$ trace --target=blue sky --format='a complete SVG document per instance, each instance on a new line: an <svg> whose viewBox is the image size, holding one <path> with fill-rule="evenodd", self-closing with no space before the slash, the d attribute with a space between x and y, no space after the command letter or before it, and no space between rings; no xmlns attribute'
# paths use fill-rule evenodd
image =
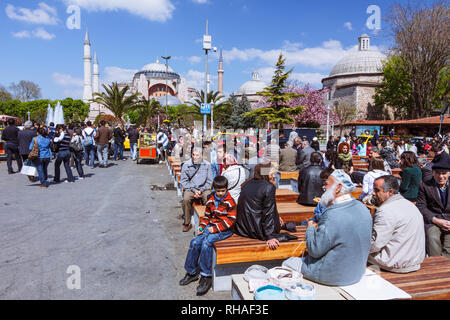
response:
<svg viewBox="0 0 450 320"><path fill-rule="evenodd" d="M30 80L39 84L44 98L61 99L70 96L76 98L82 98L83 60L83 41L87 25L92 47L92 56L97 51L102 83L131 80L133 74L162 55L171 55L170 67L187 79L189 85L198 89L203 87L204 81L205 55L200 41L205 31L205 22L209 18L209 29L214 47L222 47L225 62L224 91L228 94L236 91L245 81L250 80L252 71L258 71L265 82L270 83L273 67L280 52L286 54L288 66L294 68L292 78L321 89L321 79L329 74L334 64L349 51L356 50L358 36L367 32L372 38L372 48L385 52L390 46L392 41L385 22L381 20L381 30L377 33L367 28L366 22L371 15L365 12L370 5L380 6L382 20L394 1L358 0L334 1L270 0L59 0L21 1L1 0L0 5L0 37L2 41L2 49L0 55L0 85L7 86L11 83L23 80ZM77 5L81 10L81 29L67 29L66 21L71 14L65 12L69 5ZM218 55L210 52L211 89L217 90Z"/></svg>

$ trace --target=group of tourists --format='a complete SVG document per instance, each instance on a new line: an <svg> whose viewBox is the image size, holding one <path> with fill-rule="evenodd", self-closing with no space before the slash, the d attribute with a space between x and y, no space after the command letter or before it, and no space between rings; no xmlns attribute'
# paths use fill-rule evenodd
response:
<svg viewBox="0 0 450 320"><path fill-rule="evenodd" d="M23 131L16 127L14 119L8 119L8 126L3 130L2 140L6 142L7 162L8 174L21 173L23 164L36 168L41 188L48 188L50 184L48 180L48 165L54 159L54 174L52 183L61 183L61 175L60 168L62 163L67 176L66 183L74 183L76 179L83 180L85 176L83 168L83 163L93 169L96 167L96 159L98 168L107 168L109 164L110 150L114 146L113 160L127 160L123 155L125 138L129 138L132 161L136 160L139 132L133 124L125 131L124 126L120 123L112 130L106 121L100 121L99 127L89 121L78 125L74 124L65 125L52 123L48 125L25 121ZM18 171L13 170L13 156L17 162ZM76 168L79 177L73 176L72 167ZM36 178L32 176L27 176L31 182L35 182Z"/></svg>
<svg viewBox="0 0 450 320"><path fill-rule="evenodd" d="M212 262L213 244L229 237L234 233L241 236L265 241L270 249L275 250L283 242L291 238L280 230L295 231L297 225L307 225L305 238L308 255L301 259L301 272L305 278L327 285L340 286L357 283L362 277L368 264L390 272L405 273L418 270L426 255L450 257L450 194L449 190L450 158L448 151L448 137L435 139L427 157L419 158L414 151L406 150L400 153L395 152L395 160L383 156L386 152L375 147L371 148L368 158L369 169L362 178L363 192L358 200L351 196L359 184L356 173L364 174L352 165L351 147L345 140L329 149L339 154L334 158L328 158L311 146L317 139L310 141L305 137L293 136L279 148L278 163L272 162L268 146L262 146L262 153L245 146L245 156L239 159L234 148L227 150L225 145L215 142L205 142L202 147L195 147L193 137L190 151L184 150L182 139L169 136L173 142L172 156L182 160L179 153L187 152L192 156L189 160L183 161L180 182L184 191L182 205L183 232L191 230L191 212L194 201L206 206L205 213L190 244L185 263L186 274L179 285L186 285L200 279L196 295L204 295L212 286ZM275 197L278 172L290 167L299 172L298 187L298 203L315 207L314 217L302 223L285 223L279 216ZM394 168L401 168L400 178L391 174ZM368 206L377 206L373 218Z"/></svg>

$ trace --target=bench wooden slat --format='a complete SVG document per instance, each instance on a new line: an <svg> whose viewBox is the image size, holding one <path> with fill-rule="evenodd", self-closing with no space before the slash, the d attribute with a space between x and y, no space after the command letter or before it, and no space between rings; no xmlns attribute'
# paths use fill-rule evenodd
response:
<svg viewBox="0 0 450 320"><path fill-rule="evenodd" d="M271 250L264 241L263 241L241 237L235 234L227 239L214 244L217 259L216 264L224 264L250 262L257 261L280 260L295 256L301 256L306 249L306 244L304 241L304 236L306 231L306 227L297 227L297 232L292 234L299 236L299 240L280 243L280 246L275 250Z"/></svg>
<svg viewBox="0 0 450 320"><path fill-rule="evenodd" d="M287 172L281 171L279 172L280 176L280 180L287 180L294 179L298 179L299 173L298 171L292 172Z"/></svg>

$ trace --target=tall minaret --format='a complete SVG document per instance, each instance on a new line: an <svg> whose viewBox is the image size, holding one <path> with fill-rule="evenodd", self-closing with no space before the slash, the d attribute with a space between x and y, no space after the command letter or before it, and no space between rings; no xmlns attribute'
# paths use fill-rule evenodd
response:
<svg viewBox="0 0 450 320"><path fill-rule="evenodd" d="M218 90L220 94L223 94L223 76L224 72L223 67L223 62L222 47L220 50L219 66L218 75Z"/></svg>
<svg viewBox="0 0 450 320"><path fill-rule="evenodd" d="M91 53L91 47L88 33L87 29L86 32L84 44L84 54L83 58L84 62L84 87L83 100L85 103L89 103L89 100L92 99L92 79L91 64L92 60Z"/></svg>
<svg viewBox="0 0 450 320"><path fill-rule="evenodd" d="M93 73L93 93L99 93L99 66L97 57L96 52L94 56Z"/></svg>

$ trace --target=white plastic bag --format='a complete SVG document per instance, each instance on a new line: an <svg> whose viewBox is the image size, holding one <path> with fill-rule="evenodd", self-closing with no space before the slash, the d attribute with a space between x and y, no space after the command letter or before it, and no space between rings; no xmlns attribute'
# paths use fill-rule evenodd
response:
<svg viewBox="0 0 450 320"><path fill-rule="evenodd" d="M29 176L36 177L38 176L37 169L33 166L23 165L21 170L21 174L23 174Z"/></svg>

